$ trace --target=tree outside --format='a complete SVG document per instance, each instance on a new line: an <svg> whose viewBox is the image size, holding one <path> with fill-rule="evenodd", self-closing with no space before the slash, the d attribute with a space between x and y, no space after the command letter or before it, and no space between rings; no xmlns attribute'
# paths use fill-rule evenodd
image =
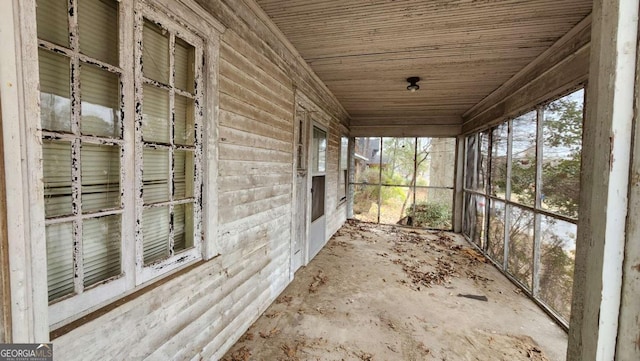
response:
<svg viewBox="0 0 640 361"><path fill-rule="evenodd" d="M373 140L369 138L356 138L356 190L354 196L354 213L358 219L376 222L391 224L400 223L420 227L451 229L453 172L455 159L455 138L385 138Z"/></svg>
<svg viewBox="0 0 640 361"><path fill-rule="evenodd" d="M541 214L538 285L533 285L535 211L513 205L506 206L510 217L507 270L511 274L530 290L535 288L535 296L559 313L565 320L569 319L572 293L580 182L580 170L584 91L580 90L542 106L542 143L537 145L537 111L532 111L516 118L511 121L511 178L507 180L507 123L492 129L490 167L491 183L487 190L479 185L484 184L483 170L487 169L483 159L486 152L482 145L486 138L486 133L479 133L480 141L473 137L468 138L467 158L466 167L472 165L475 169L465 177L465 186L498 198L504 198L508 181L511 189L509 200L529 207L546 211L559 216ZM502 265L502 235L505 226L504 207L500 201L490 199L486 249L488 255ZM471 235L474 242L480 245L483 241L476 236L483 233L483 213L468 204L465 218L467 233ZM536 207L536 186L540 189L540 206ZM537 163L541 171L539 184L536 179ZM536 146L540 147L542 157L538 161ZM481 195L464 198L477 201ZM561 216L576 220L571 222L558 218ZM471 159L478 160L475 164Z"/></svg>

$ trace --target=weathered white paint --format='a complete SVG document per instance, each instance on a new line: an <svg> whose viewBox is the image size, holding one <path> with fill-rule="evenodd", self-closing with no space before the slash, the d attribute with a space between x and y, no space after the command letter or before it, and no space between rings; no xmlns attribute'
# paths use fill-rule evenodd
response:
<svg viewBox="0 0 640 361"><path fill-rule="evenodd" d="M41 157L39 124L34 124L31 119L39 119L39 94L30 69L37 69L37 48L35 22L35 2L32 0L0 2L0 38L5 46L0 57L0 97L2 101L3 136L6 192L7 203L11 205L11 209L6 213L10 276L12 342L42 342L48 340L48 330L46 260L46 247L44 237L44 207L42 186L36 189L25 187L25 184L41 184L38 162Z"/></svg>
<svg viewBox="0 0 640 361"><path fill-rule="evenodd" d="M219 87L207 90L207 97L217 94L219 125L208 134L208 145L213 148L209 161L217 164L217 169L208 168L205 195L217 191L217 198L203 218L205 233L215 233L212 256L217 256L89 322L53 340L58 357L66 360L98 358L106 354L115 359L147 358L152 359L218 359L280 293L290 281L291 243L293 202L292 193L294 174L294 88L302 88L310 108L314 108L313 118L328 129L327 173L327 235L332 234L344 221L344 205L337 206L337 177L340 125L346 123L346 113L340 110L320 83L288 48L276 34L244 2L225 4L218 1L199 1L200 5L227 27L220 40L218 65L209 63L215 61L216 56L208 55L204 65L216 67ZM128 332L111 332L115 327Z"/></svg>
<svg viewBox="0 0 640 361"><path fill-rule="evenodd" d="M584 132L580 206L573 304L567 357L569 361L586 360L614 360L621 298L622 272L626 234L627 200L632 122L634 114L634 89L639 2L635 0L610 1L606 0L595 0L594 4L591 60Z"/></svg>
<svg viewBox="0 0 640 361"><path fill-rule="evenodd" d="M236 16L236 10L244 14L251 13L246 8L231 9L224 7L222 17L243 35L231 34L225 39L227 68L221 73L225 84L220 86L223 97L221 104L224 122L219 139L216 122L218 89L214 80L209 80L207 115L210 126L207 130L207 152L210 163L206 178L208 194L220 191L223 209L218 209L217 197L207 198L205 232L210 238L204 259L223 254L195 270L174 279L162 286L55 340L57 355L65 359L86 359L93 351L87 349L85 342L96 346L97 357L127 358L131 355L147 355L155 348L159 354L179 358L203 352L208 355L223 352L219 346L237 338L248 324L259 315L287 284L288 242L290 235L290 190L291 136L291 102L282 102L280 94L293 96L291 85L294 81L303 83L315 97L324 91L321 99L332 98L302 64L284 61L276 51L264 53L262 39ZM8 214L11 266L13 342L47 341L48 335L43 200L40 164L40 142L37 82L37 50L34 1L2 2L3 18L1 33L3 43L11 44L3 54L1 71L3 135L7 175L7 191L13 208ZM212 79L218 76L217 48L207 54L205 65ZM121 38L130 45L133 41L132 11L122 18L127 24ZM123 92L132 98L133 82L125 82ZM124 227L131 229L135 218L128 211ZM106 287L99 291L104 298L119 293ZM175 16L184 16L180 9L164 1L160 7L170 5ZM217 152L218 143L231 142L225 151ZM194 331L185 336L179 332L186 325ZM123 333L103 332L116 327L128 331ZM123 66L132 67L133 59L123 59ZM124 113L133 118L133 107L126 107ZM259 74L260 82L246 75L250 73ZM136 253L125 246L123 252L130 255ZM181 348L188 338L192 348ZM123 256L125 266L133 263ZM335 104L321 104L335 110ZM225 178L220 184L216 184L218 176ZM345 112L336 113L345 121ZM201 9L200 17L210 17ZM217 228L218 219L225 222ZM27 188L24 184L41 185ZM191 10L200 8L191 3ZM190 306L198 304L201 311ZM22 79L23 70L29 75ZM201 18L187 15L197 21ZM253 172L255 177L246 179ZM236 62L241 57L243 64Z"/></svg>
<svg viewBox="0 0 640 361"><path fill-rule="evenodd" d="M294 130L292 143L294 146L292 168L293 175L292 200L293 207L292 212L292 227L290 278L292 280L296 271L304 264L306 264L306 256L308 233L308 205L307 201L308 191L308 164L307 160L308 148L308 112L304 110L304 106L294 99L293 118Z"/></svg>
<svg viewBox="0 0 640 361"><path fill-rule="evenodd" d="M464 212L464 208L463 204L464 200L464 176L465 154L465 136L458 136L456 139L455 175L454 180L455 184L454 193L453 231L458 233L462 232Z"/></svg>
<svg viewBox="0 0 640 361"><path fill-rule="evenodd" d="M640 241L640 221L636 215L640 214L640 114L636 112L633 119L634 123L633 143L629 191L629 205L628 209L626 243L624 257L623 280L618 333L616 352L616 360L640 360L640 303L637 298L640 293ZM637 56L636 63L635 90L635 109L640 109L640 57Z"/></svg>

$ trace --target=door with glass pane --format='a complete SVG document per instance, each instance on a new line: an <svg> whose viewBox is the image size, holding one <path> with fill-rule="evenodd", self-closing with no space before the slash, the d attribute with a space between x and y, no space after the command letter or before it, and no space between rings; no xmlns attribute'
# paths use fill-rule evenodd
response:
<svg viewBox="0 0 640 361"><path fill-rule="evenodd" d="M311 222L309 236L309 261L321 250L325 243L326 239L326 218L325 214L326 182L326 163L327 141L327 132L314 125L313 129L311 149L311 173L312 177L311 196Z"/></svg>

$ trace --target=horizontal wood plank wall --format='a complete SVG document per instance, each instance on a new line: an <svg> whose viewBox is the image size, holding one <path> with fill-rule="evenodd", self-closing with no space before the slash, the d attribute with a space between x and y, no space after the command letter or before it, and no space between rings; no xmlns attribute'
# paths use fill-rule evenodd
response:
<svg viewBox="0 0 640 361"><path fill-rule="evenodd" d="M327 161L327 198L326 211L328 216L327 219L327 233L328 237L334 234L344 223L346 219L346 202L340 202L338 195L339 169L339 163L341 140L342 135L347 135L348 133L345 127L344 127L336 121L332 120L329 125Z"/></svg>
<svg viewBox="0 0 640 361"><path fill-rule="evenodd" d="M305 93L320 109L318 121L329 129L328 166L328 234L334 233L345 220L343 206L337 207L337 174L340 133L338 129L348 123L347 115L335 99L307 68L254 12L253 7L242 1L227 2L203 0L199 2L228 28L221 38L219 70L219 151L218 174L219 214L218 247L221 255L186 273L175 278L54 340L57 358L66 360L150 358L155 360L218 359L230 347L281 292L289 282L292 201L293 123L293 102L296 88Z"/></svg>

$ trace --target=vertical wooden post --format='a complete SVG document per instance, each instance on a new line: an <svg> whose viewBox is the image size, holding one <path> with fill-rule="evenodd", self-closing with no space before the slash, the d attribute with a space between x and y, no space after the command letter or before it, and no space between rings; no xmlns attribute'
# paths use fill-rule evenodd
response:
<svg viewBox="0 0 640 361"><path fill-rule="evenodd" d="M638 26L638 0L594 0L589 81L584 130L580 204L572 312L567 357L568 361L589 360L613 360L615 356L621 296L623 258L624 254L632 120L634 113L634 82L636 67L636 45Z"/></svg>
<svg viewBox="0 0 640 361"><path fill-rule="evenodd" d="M640 115L636 112L633 119L634 125L630 183L629 188L629 206L628 210L626 243L624 257L622 295L619 319L620 323L618 332L616 356L616 360L640 360L640 303L637 298L640 293L640 241L640 221L637 216L640 212ZM635 85L635 109L640 109L640 58L637 58Z"/></svg>
<svg viewBox="0 0 640 361"><path fill-rule="evenodd" d="M465 178L464 167L466 166L465 157L465 136L458 136L456 139L456 151L455 156L456 162L454 180L455 184L454 189L453 221L453 228L454 232L461 233L464 214L463 204L464 176Z"/></svg>
<svg viewBox="0 0 640 361"><path fill-rule="evenodd" d="M38 66L35 4L35 0L0 1L0 41L6 45L0 55L0 97L2 101L2 126L4 170L7 203L12 205L11 211L6 213L9 263L9 281L11 308L11 343L47 342L49 338L46 251L42 188L30 189L24 185L43 184L38 164L41 160L41 136L39 126Z"/></svg>

